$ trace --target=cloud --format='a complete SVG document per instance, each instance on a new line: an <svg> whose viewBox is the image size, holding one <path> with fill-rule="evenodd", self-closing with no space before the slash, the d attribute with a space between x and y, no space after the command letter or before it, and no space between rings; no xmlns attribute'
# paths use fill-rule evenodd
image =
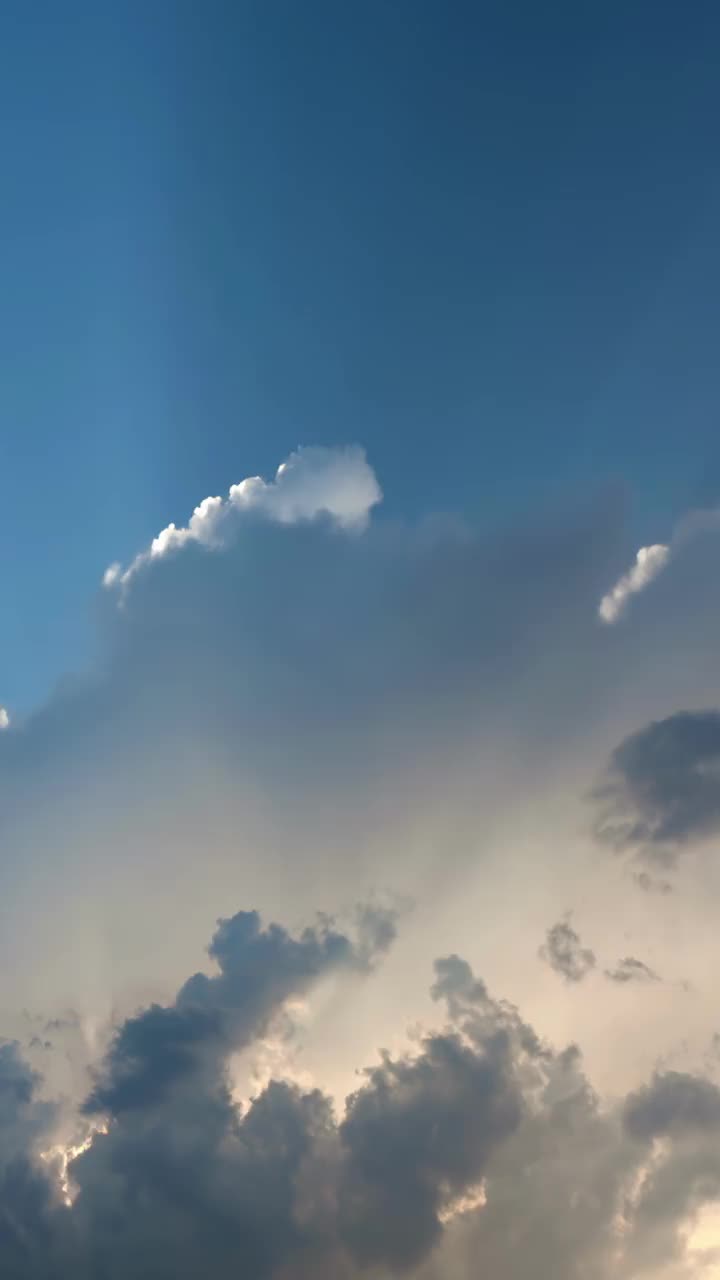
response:
<svg viewBox="0 0 720 1280"><path fill-rule="evenodd" d="M8 728L10 724L10 717L6 708L0 705L0 731Z"/></svg>
<svg viewBox="0 0 720 1280"><path fill-rule="evenodd" d="M537 1045L520 1023L493 1001L462 960L454 956L437 962L434 998L447 1000L455 1028L425 1037L417 1055L395 1060L385 1053L381 1065L366 1072L366 1083L349 1098L340 1136L345 1158L339 1196L340 1234L347 1249L362 1266L382 1265L404 1271L420 1261L442 1237L447 1207L452 1206L482 1178L493 1150L504 1142L520 1123L524 1103L518 1077L518 1065Z"/></svg>
<svg viewBox="0 0 720 1280"><path fill-rule="evenodd" d="M619 984L624 984L638 982L660 982L658 975L643 962L634 957L629 956L620 960L614 969L605 970L605 976L610 980Z"/></svg>
<svg viewBox="0 0 720 1280"><path fill-rule="evenodd" d="M602 597L598 610L599 617L607 624L615 624L625 611L632 596L642 591L667 568L670 563L691 543L706 534L716 534L720 529L720 508L691 510L677 522L669 544L657 544L640 548L631 567L617 582L610 592Z"/></svg>
<svg viewBox="0 0 720 1280"><path fill-rule="evenodd" d="M393 919L387 912L378 916L367 906L360 912L363 928L360 949L324 919L295 940L276 924L262 930L257 912L240 912L230 919L221 921L207 951L219 970L211 977L199 971L184 983L171 1007L155 1005L126 1021L115 1036L102 1069L84 1108L87 1113L108 1112L114 1115L156 1103L191 1078L195 1089L198 1072L216 1071L218 1062L258 1037L290 997L303 994L313 982L336 969L365 968L390 946L394 937Z"/></svg>
<svg viewBox="0 0 720 1280"><path fill-rule="evenodd" d="M720 1128L720 1089L709 1079L681 1072L658 1072L650 1084L631 1094L625 1102L623 1118L626 1129L633 1138L648 1140L667 1135L682 1136L696 1131L700 1133L717 1132Z"/></svg>
<svg viewBox="0 0 720 1280"><path fill-rule="evenodd" d="M570 983L579 983L595 969L597 962L596 954L590 949L583 947L578 933L572 926L568 915L548 929L545 944L538 950L540 958ZM603 970L605 977L618 984L659 981L658 975L639 959L629 956L619 961L615 968Z"/></svg>
<svg viewBox="0 0 720 1280"><path fill-rule="evenodd" d="M568 916L548 929L545 944L538 950L540 958L569 982L575 983L583 980L596 966L596 957L592 950L582 946L580 937L570 923Z"/></svg>
<svg viewBox="0 0 720 1280"><path fill-rule="evenodd" d="M40 1141L52 1132L55 1110L38 1099L40 1080L23 1062L16 1045L0 1048L0 1268L18 1280L97 1273L110 1280L189 1279L201 1273L212 1280L236 1273L296 1280L390 1273L416 1277L469 1276L478 1268L524 1280L538 1274L632 1278L662 1257L675 1263L677 1280L692 1280L694 1261L686 1242L694 1215L720 1188L720 1092L708 1078L677 1072L660 1073L618 1103L601 1103L587 1080L577 1047L556 1051L539 1037L513 1006L492 997L461 956L437 959L432 995L446 1010L442 1028L424 1031L411 1052L381 1054L378 1064L364 1069L339 1118L323 1091L273 1079L243 1111L232 1097L230 1071L238 1043L233 1033L224 1039L212 1071L194 1071L191 1088L169 1087L160 1041L177 1047L176 1025L155 1020L150 1068L158 1087L144 1090L142 1106L127 1106L109 1097L107 1123L73 1144L66 1158L39 1155ZM209 1004L236 1025L237 1009L265 1003L279 973L278 995L288 990L287 975L296 965L301 983L322 967L337 944L327 945L315 929L294 939L281 927L257 928L251 912L221 924L211 948L222 963ZM121 1024L103 1070L118 1072L118 1045L134 1041L141 1014Z"/></svg>
<svg viewBox="0 0 720 1280"><path fill-rule="evenodd" d="M720 828L720 711L710 710L682 711L650 724L624 739L612 753L604 782L596 789L595 796L601 811L597 829L600 838L620 849L639 845L648 855L667 862L687 842L715 834Z"/></svg>
<svg viewBox="0 0 720 1280"><path fill-rule="evenodd" d="M640 548L637 553L635 563L617 582L610 592L603 597L598 608L599 615L602 621L609 624L615 623L622 615L632 595L641 592L660 574L667 564L670 556L670 547L662 544L657 544Z"/></svg>
<svg viewBox="0 0 720 1280"><path fill-rule="evenodd" d="M673 886L669 881L652 876L645 870L633 873L633 881L638 887L645 892L666 895L672 892Z"/></svg>
<svg viewBox="0 0 720 1280"><path fill-rule="evenodd" d="M55 1116L55 1107L38 1099L39 1075L33 1071L23 1059L19 1044L13 1041L0 1042L0 1168L5 1170L34 1147L38 1140L51 1124Z"/></svg>
<svg viewBox="0 0 720 1280"><path fill-rule="evenodd" d="M325 516L345 530L360 532L367 526L370 510L381 501L382 493L374 472L367 462L364 451L357 446L333 448L315 446L300 448L278 467L274 480L267 482L258 476L250 477L230 486L227 498L208 496L196 506L187 526L168 525L152 541L149 548L138 555L126 570L116 561L105 571L102 581L106 588L125 586L143 566L191 543L209 549L223 546L230 535L233 521L248 515L259 515L284 526Z"/></svg>
<svg viewBox="0 0 720 1280"><path fill-rule="evenodd" d="M606 707L606 689L623 687L594 627L590 608L612 557L614 514L603 502L580 514L497 535L446 521L371 521L360 535L339 535L335 516L280 521L269 498L241 512L230 504L210 543L190 536L170 554L145 555L121 590L98 594L96 662L65 682L0 743L0 889L4 899L23 903L0 938L0 989L16 948L34 948L34 966L63 1007L88 1003L103 1013L108 990L144 982L136 947L151 944L162 956L158 979L172 990L208 915L241 889L272 914L313 910L314 883L322 883L333 908L386 889L413 897L435 873L438 846L453 866L476 865L474 829L488 831L509 792L541 785L534 753L550 764L552 742L566 753ZM368 464L353 451L322 451L323 467L310 449L286 472L310 477L335 475L334 465L360 485ZM325 502L346 522L368 507L351 495ZM178 931L167 886L172 883L182 903L183 929ZM68 950L60 903L72 912L74 947ZM298 514L294 488L281 515ZM495 776L499 745L506 758L501 780ZM302 510L315 512L321 500L315 492ZM595 668L592 685L582 673L586 661ZM135 921L132 946L125 921Z"/></svg>

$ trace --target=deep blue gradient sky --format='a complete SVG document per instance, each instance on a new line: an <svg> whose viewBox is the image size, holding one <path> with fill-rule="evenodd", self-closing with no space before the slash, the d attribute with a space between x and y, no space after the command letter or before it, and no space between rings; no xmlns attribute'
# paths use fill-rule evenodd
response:
<svg viewBox="0 0 720 1280"><path fill-rule="evenodd" d="M642 538L663 538L680 510L718 497L720 225L717 126L720 115L720 8L712 3L462 3L245 0L11 3L0 13L0 453L2 473L0 702L25 709L88 651L93 594L108 562L129 559L168 520L184 521L195 502L256 471L268 475L297 443L361 442L378 473L391 515L456 509L481 522L513 521L526 510L624 482Z"/></svg>

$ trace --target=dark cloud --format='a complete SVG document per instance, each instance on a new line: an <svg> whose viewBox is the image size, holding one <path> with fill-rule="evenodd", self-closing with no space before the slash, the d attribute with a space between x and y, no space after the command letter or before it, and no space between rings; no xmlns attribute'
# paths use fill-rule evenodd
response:
<svg viewBox="0 0 720 1280"><path fill-rule="evenodd" d="M668 1135L680 1135L693 1132L717 1132L720 1127L720 1089L712 1082L702 1077L680 1072L668 1071L656 1074L652 1082L629 1096L625 1103L624 1114L625 1128L634 1138L647 1139Z"/></svg>
<svg viewBox="0 0 720 1280"><path fill-rule="evenodd" d="M592 950L583 947L579 935L571 924L569 918L565 918L548 929L545 943L539 950L540 957L556 972L570 982L576 983L582 981L596 966L596 957Z"/></svg>
<svg viewBox="0 0 720 1280"><path fill-rule="evenodd" d="M263 929L257 912L241 912L220 922L207 951L219 968L215 976L197 973L185 982L171 1007L155 1005L126 1021L115 1036L99 1078L85 1105L86 1112L109 1112L116 1115L128 1109L158 1104L178 1081L200 1070L211 1070L232 1051L237 1052L262 1033L289 996L303 994L314 981L334 970L366 967L394 941L394 919L391 912L366 906L359 913L360 935L359 946L333 928L330 920L323 917L315 928L307 928L297 940L276 924Z"/></svg>
<svg viewBox="0 0 720 1280"><path fill-rule="evenodd" d="M436 963L435 999L446 999L454 1030L426 1037L416 1057L396 1060L385 1054L381 1065L367 1072L365 1085L347 1100L347 1115L340 1128L344 1159L339 1204L341 1238L356 1260L364 1265L383 1264L393 1269L407 1269L421 1260L443 1235L442 1212L447 1202L477 1182L485 1170L491 1152L519 1126L524 1104L516 1067L528 1050L520 1034L522 1023L488 997L485 987L457 956Z"/></svg>
<svg viewBox="0 0 720 1280"><path fill-rule="evenodd" d="M651 724L626 738L612 753L605 782L595 793L602 810L597 828L600 838L621 849L637 845L657 861L670 863L679 849L692 840L709 836L720 830L720 710L683 711Z"/></svg>
<svg viewBox="0 0 720 1280"><path fill-rule="evenodd" d="M40 1097L40 1077L24 1062L17 1042L0 1043L0 1272L14 1280L50 1280L58 1263L63 1215L54 1169L39 1159L41 1143L51 1129L57 1117L57 1108Z"/></svg>
<svg viewBox="0 0 720 1280"><path fill-rule="evenodd" d="M576 1046L557 1053L541 1041L512 1005L494 999L462 958L452 955L437 961L432 996L446 1008L445 1026L422 1037L412 1054L381 1054L379 1064L365 1070L339 1121L327 1096L276 1079L242 1111L232 1095L227 1067L236 1047L258 1033L279 1003L336 965L353 967L355 945L324 922L294 938L276 925L263 930L252 912L222 922L209 948L219 972L201 982L191 977L172 1006L155 1006L120 1026L101 1073L106 1122L68 1163L71 1208L61 1196L62 1160L39 1152L51 1144L57 1111L40 1097L40 1082L11 1042L0 1047L0 1272L12 1280L196 1280L242 1275L264 1280L357 1280L363 1275L410 1273L419 1280L449 1275L469 1280L479 1269L514 1280L530 1280L539 1272L565 1280L612 1275L628 1280L666 1259L675 1259L679 1280L692 1280L692 1264L683 1253L688 1221L720 1187L720 1091L707 1078L661 1073L617 1107L602 1106L589 1084ZM660 1135L667 1141L647 1174L647 1143ZM175 1016L191 1008L207 1017L185 1023ZM137 1081L127 1096L119 1086L128 1077ZM212 1070L199 1046L211 1046ZM188 1003L187 989L204 993Z"/></svg>
<svg viewBox="0 0 720 1280"><path fill-rule="evenodd" d="M628 956L620 960L614 969L605 969L605 976L610 980L619 984L624 984L636 982L656 982L660 981L659 975L643 962L634 957Z"/></svg>

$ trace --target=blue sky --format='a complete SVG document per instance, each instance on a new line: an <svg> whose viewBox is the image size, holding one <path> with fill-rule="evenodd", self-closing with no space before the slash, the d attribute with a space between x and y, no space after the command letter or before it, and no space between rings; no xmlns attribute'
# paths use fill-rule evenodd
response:
<svg viewBox="0 0 720 1280"><path fill-rule="evenodd" d="M2 449L0 701L24 710L87 655L97 582L110 560L128 561L169 519L184 522L196 501L251 473L268 474L298 443L363 444L383 486L387 515L451 509L492 524L620 482L642 541L663 539L678 511L718 496L716 340L720 275L716 130L720 107L717 55L720 13L712 4L496 4L374 3L87 3L69 0L63 6L6 4L0 17L0 133L4 168L0 219L0 444Z"/></svg>

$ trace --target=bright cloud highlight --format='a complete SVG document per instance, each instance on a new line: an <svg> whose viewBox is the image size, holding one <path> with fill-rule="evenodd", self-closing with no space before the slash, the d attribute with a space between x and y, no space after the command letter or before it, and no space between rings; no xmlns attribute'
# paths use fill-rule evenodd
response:
<svg viewBox="0 0 720 1280"><path fill-rule="evenodd" d="M598 610L601 620L608 624L613 624L620 618L631 596L642 591L660 574L667 564L670 554L670 547L662 543L639 548L634 565L621 577L609 593L602 598Z"/></svg>
<svg viewBox="0 0 720 1280"><path fill-rule="evenodd" d="M358 446L334 447L300 447L280 464L272 481L267 482L258 476L249 477L230 487L227 497L208 496L196 507L187 525L179 527L172 522L154 538L146 551L140 553L125 571L118 562L110 565L103 576L103 585L107 588L125 585L142 566L191 542L210 548L223 545L225 524L233 515L256 512L279 524L293 524L325 515L341 528L351 532L360 532L366 527L371 509L381 501L382 493L374 471L367 461L364 450Z"/></svg>

